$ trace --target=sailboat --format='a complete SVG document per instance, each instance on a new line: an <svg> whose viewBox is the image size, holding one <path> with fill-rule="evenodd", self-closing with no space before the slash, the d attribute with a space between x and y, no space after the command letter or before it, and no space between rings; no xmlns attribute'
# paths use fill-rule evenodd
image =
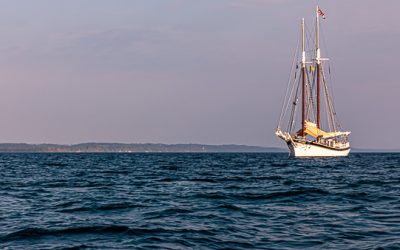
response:
<svg viewBox="0 0 400 250"><path fill-rule="evenodd" d="M316 7L315 36L306 34L304 17L301 21L301 38L297 46L295 59L294 59L286 93L279 121L275 133L278 137L285 141L290 151L289 156L294 157L331 157L348 156L350 151L349 132L343 132L335 110L332 95L332 90L329 84L331 79L329 59L321 57L320 38L320 18L325 19L325 15L319 7ZM306 39L311 42L306 43ZM320 102L324 100L324 105Z"/></svg>

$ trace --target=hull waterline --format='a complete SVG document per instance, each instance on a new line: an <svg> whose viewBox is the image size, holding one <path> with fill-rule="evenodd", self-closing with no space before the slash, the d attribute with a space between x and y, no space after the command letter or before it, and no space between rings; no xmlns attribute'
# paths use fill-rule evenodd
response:
<svg viewBox="0 0 400 250"><path fill-rule="evenodd" d="M290 150L289 155L291 157L344 157L348 156L350 152L350 148L333 148L325 146L318 145L310 143L299 142L295 142L289 141L287 144Z"/></svg>

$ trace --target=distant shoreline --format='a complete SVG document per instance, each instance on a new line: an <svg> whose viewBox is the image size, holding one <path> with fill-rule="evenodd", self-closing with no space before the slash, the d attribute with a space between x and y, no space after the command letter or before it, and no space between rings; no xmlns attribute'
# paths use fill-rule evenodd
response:
<svg viewBox="0 0 400 250"><path fill-rule="evenodd" d="M0 153L186 153L219 153L228 152L237 153L241 152L245 153L282 152L287 152L282 148L268 147L228 144L230 145L218 145L196 144L172 144L150 143L133 143L129 144L125 143L84 143L68 145L58 144L39 144L17 143L0 143Z"/></svg>

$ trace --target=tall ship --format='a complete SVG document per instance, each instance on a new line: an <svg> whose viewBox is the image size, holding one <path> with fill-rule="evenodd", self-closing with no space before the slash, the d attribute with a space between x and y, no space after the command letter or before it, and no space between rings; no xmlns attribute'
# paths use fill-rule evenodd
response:
<svg viewBox="0 0 400 250"><path fill-rule="evenodd" d="M332 95L331 82L331 72L329 59L321 57L320 38L320 18L325 19L325 15L321 9L317 6L316 11L315 27L313 33L306 31L304 17L301 21L301 37L299 40L291 70L284 102L278 124L275 133L278 137L285 141L290 151L289 155L292 157L331 157L348 156L350 149L350 145L349 138L350 132L342 131L334 106Z"/></svg>

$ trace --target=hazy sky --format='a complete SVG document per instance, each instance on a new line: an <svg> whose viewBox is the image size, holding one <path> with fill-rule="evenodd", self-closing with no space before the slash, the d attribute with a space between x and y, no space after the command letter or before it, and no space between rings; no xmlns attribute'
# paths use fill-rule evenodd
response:
<svg viewBox="0 0 400 250"><path fill-rule="evenodd" d="M196 143L219 144L232 143L284 147L283 142L274 135L289 72L293 52L297 42L301 17L305 17L311 27L316 3L325 11L327 18L324 22L324 34L333 66L335 102L338 114L344 128L353 132L351 138L354 147L371 148L400 148L399 115L400 78L397 61L400 57L400 2L396 0L375 1L369 0L306 1L292 0L61 0L10 1L0 1L0 141L37 143L124 142Z"/></svg>

